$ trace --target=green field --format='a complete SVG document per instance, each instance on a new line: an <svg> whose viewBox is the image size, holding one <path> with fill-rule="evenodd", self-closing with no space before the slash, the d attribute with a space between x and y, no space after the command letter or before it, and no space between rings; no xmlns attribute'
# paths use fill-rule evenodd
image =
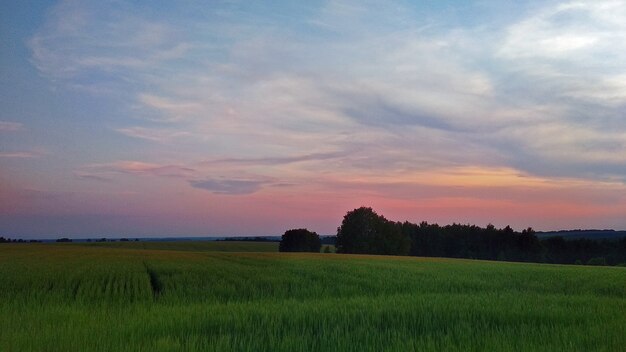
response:
<svg viewBox="0 0 626 352"><path fill-rule="evenodd" d="M122 242L118 241L116 242L104 242L76 243L75 245L119 248L140 249L163 250L188 251L210 251L233 252L278 252L278 242L262 242L240 241L165 241L161 242L155 241L134 241Z"/></svg>
<svg viewBox="0 0 626 352"><path fill-rule="evenodd" d="M138 242L118 244L0 244L0 351L372 351L623 351L626 344L626 268L546 265L446 259L323 254L245 253L257 244L237 243L240 252L221 252L212 244L201 244L196 250L180 243L171 245Z"/></svg>

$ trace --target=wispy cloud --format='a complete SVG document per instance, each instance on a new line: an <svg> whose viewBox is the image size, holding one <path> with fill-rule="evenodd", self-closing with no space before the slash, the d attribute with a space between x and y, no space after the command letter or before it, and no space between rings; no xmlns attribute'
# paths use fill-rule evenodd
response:
<svg viewBox="0 0 626 352"><path fill-rule="evenodd" d="M573 62L573 56L586 61L592 58L596 59L609 60L609 58L602 58L600 54L608 52L623 55L623 53L617 53L611 46L623 40L626 35L626 10L622 1L601 0L599 1L568 1L548 6L512 25L507 30L505 42L498 53L504 56L514 58L534 58L563 60Z"/></svg>
<svg viewBox="0 0 626 352"><path fill-rule="evenodd" d="M9 132L18 131L23 129L23 124L21 123L5 121L0 121L0 132Z"/></svg>
<svg viewBox="0 0 626 352"><path fill-rule="evenodd" d="M180 165L172 164L159 164L136 161L118 161L118 162L103 164L95 164L87 165L76 171L77 177L97 179L108 179L107 175L109 176L117 174L130 174L146 176L171 177L174 178L183 178L191 176L195 174L196 170L192 168Z"/></svg>
<svg viewBox="0 0 626 352"><path fill-rule="evenodd" d="M233 179L204 179L200 180L194 180L189 182L192 187L193 187L210 191L215 194L236 195L240 195L251 194L259 191L266 182L257 180Z"/></svg>
<svg viewBox="0 0 626 352"><path fill-rule="evenodd" d="M206 165L224 164L247 165L277 165L288 164L311 161L322 161L339 158L345 156L345 153L339 153L335 152L333 153L316 153L293 156L281 157L246 158L228 158L212 160L203 162Z"/></svg>
<svg viewBox="0 0 626 352"><path fill-rule="evenodd" d="M77 178L90 181L97 181L108 182L112 180L109 178L96 173L87 172L83 171L75 171L74 174Z"/></svg>
<svg viewBox="0 0 626 352"><path fill-rule="evenodd" d="M126 128L120 128L116 129L116 131L130 137L142 139L161 143L171 141L177 138L188 136L191 134L189 132L181 131L174 131L169 129L157 128L133 127L128 127Z"/></svg>
<svg viewBox="0 0 626 352"><path fill-rule="evenodd" d="M42 156L42 153L36 152L25 151L22 151L18 152L0 152L0 158L8 158L25 159L38 158Z"/></svg>
<svg viewBox="0 0 626 352"><path fill-rule="evenodd" d="M497 50L497 55L508 60L514 60L518 70L522 70L531 79L542 82L545 90L540 86L541 94L548 91L551 96L559 96L572 99L569 103L581 104L586 102L611 106L621 106L626 100L626 83L621 79L626 73L625 61L626 54L617 48L626 40L626 5L622 2L609 0L588 2L572 1L546 7L525 19L508 27L503 43Z"/></svg>
<svg viewBox="0 0 626 352"><path fill-rule="evenodd" d="M162 115L166 121L176 121L184 119L187 117L194 116L203 111L203 106L201 103L192 101L186 101L178 99L167 98L145 93L139 95L138 100L144 106L162 113Z"/></svg>
<svg viewBox="0 0 626 352"><path fill-rule="evenodd" d="M95 71L104 74L119 73L129 69L141 71L158 68L161 63L182 58L192 45L182 41L180 34L173 25L129 15L133 10L127 5L123 5L128 11L111 11L101 4L87 2L61 1L50 13L42 29L29 40L28 44L33 54L33 62L41 72L53 77L61 77L86 82Z"/></svg>
<svg viewBox="0 0 626 352"><path fill-rule="evenodd" d="M146 174L159 176L178 177L186 176L196 171L194 169L178 165L163 165L133 161L117 162L113 167L117 170L123 172L141 174Z"/></svg>

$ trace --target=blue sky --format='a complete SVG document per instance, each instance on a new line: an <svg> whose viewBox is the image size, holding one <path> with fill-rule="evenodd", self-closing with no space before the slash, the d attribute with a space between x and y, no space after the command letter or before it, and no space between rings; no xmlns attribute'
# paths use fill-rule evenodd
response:
<svg viewBox="0 0 626 352"><path fill-rule="evenodd" d="M476 1L380 2L356 1L262 2L217 1L151 2L28 1L2 4L0 74L0 231L10 236L91 235L220 235L277 234L295 225L331 234L346 211L365 204L394 220L485 223L542 229L581 228L626 228L626 50L626 5L620 1Z"/></svg>

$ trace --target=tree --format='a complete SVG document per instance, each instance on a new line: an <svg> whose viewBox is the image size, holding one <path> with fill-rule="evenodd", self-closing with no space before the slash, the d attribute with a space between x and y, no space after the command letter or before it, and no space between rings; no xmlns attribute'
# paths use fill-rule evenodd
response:
<svg viewBox="0 0 626 352"><path fill-rule="evenodd" d="M606 260L604 257L597 257L590 259L587 263L587 265L590 265L603 266L607 265Z"/></svg>
<svg viewBox="0 0 626 352"><path fill-rule="evenodd" d="M551 263L572 263L577 259L573 255L570 259L568 256L568 242L561 236L555 236L542 240L541 242L545 249L546 253L545 261Z"/></svg>
<svg viewBox="0 0 626 352"><path fill-rule="evenodd" d="M535 234L535 231L530 227L524 230L523 230L518 239L517 243L519 252L519 256L518 260L524 261L537 262L541 262L541 244Z"/></svg>
<svg viewBox="0 0 626 352"><path fill-rule="evenodd" d="M366 207L362 207L348 212L345 216L340 227L338 228L336 249L338 253L386 254L391 255L408 255L411 245L410 237L402 231L402 224L389 221L385 218L377 214L372 208Z"/></svg>
<svg viewBox="0 0 626 352"><path fill-rule="evenodd" d="M287 231L282 235L279 247L279 252L315 252L319 253L321 248L321 240L318 234L305 229L292 229Z"/></svg>

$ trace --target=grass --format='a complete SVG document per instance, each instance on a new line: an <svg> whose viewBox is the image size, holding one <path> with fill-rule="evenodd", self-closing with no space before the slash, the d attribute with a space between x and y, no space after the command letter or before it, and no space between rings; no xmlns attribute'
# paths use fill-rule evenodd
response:
<svg viewBox="0 0 626 352"><path fill-rule="evenodd" d="M175 243L168 251L165 243L151 249L130 248L134 243L114 244L116 248L102 245L30 245L8 244L0 246L0 351L411 351L622 351L626 343L626 268L546 265L444 259L325 254L235 253L211 251L209 244L196 252Z"/></svg>

